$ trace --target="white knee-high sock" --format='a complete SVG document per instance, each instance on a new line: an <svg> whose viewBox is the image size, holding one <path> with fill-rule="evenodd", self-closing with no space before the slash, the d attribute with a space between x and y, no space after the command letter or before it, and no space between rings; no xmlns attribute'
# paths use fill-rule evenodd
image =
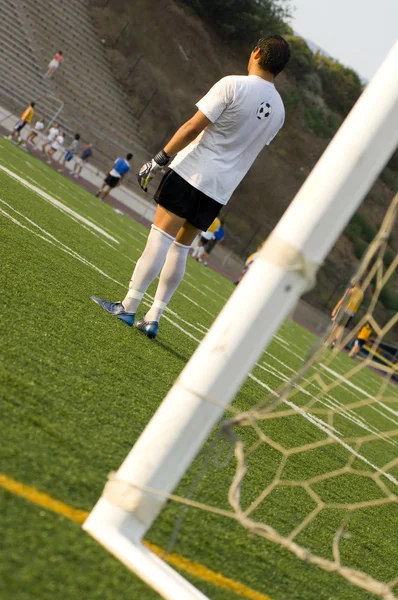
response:
<svg viewBox="0 0 398 600"><path fill-rule="evenodd" d="M188 254L190 246L183 245L175 241L171 246L167 254L166 260L160 275L159 283L157 288L154 302L152 306L145 316L146 321L158 321L170 300L184 276Z"/></svg>
<svg viewBox="0 0 398 600"><path fill-rule="evenodd" d="M122 301L124 307L127 312L135 313L146 290L159 273L164 263L170 247L173 244L174 238L157 227L152 225L144 251L137 263L131 279L126 297Z"/></svg>

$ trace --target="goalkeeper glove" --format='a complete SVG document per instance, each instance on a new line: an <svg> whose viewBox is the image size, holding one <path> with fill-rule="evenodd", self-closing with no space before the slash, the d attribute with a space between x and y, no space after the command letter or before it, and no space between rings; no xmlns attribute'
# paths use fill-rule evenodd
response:
<svg viewBox="0 0 398 600"><path fill-rule="evenodd" d="M141 188L146 192L149 183L160 169L168 164L170 157L166 154L164 150L161 150L156 156L142 166L137 176L138 182Z"/></svg>

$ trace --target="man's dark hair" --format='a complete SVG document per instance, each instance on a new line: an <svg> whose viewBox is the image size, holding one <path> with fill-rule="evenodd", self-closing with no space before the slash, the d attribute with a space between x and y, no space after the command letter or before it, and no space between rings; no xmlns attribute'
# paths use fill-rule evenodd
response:
<svg viewBox="0 0 398 600"><path fill-rule="evenodd" d="M133 154L132 153L128 153L126 157L127 160L131 160L133 158Z"/></svg>
<svg viewBox="0 0 398 600"><path fill-rule="evenodd" d="M60 50L58 50L58 54L63 55L63 52Z"/></svg>
<svg viewBox="0 0 398 600"><path fill-rule="evenodd" d="M81 137L79 133L76 133L75 136L75 140L80 140L80 136Z"/></svg>
<svg viewBox="0 0 398 600"><path fill-rule="evenodd" d="M254 51L260 49L261 51L261 56L257 64L265 71L267 71L276 76L284 69L290 58L290 47L287 41L281 35L267 35L259 40L255 46Z"/></svg>
<svg viewBox="0 0 398 600"><path fill-rule="evenodd" d="M32 107L34 107L35 106L35 102L31 102L30 105Z"/></svg>

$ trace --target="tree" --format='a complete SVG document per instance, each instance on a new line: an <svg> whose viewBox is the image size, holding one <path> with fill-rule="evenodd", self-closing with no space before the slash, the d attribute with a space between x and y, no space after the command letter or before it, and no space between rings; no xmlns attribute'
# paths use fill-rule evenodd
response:
<svg viewBox="0 0 398 600"><path fill-rule="evenodd" d="M324 98L330 108L345 117L351 109L359 97L362 91L362 83L357 73L352 69L344 66L336 60L330 57L326 57L318 51L315 56L316 67L322 83L322 87Z"/></svg>
<svg viewBox="0 0 398 600"><path fill-rule="evenodd" d="M228 39L247 42L252 46L263 35L267 33L284 33L288 28L284 20L289 16L288 8L289 0L282 0L282 3L275 0L182 0L189 6L202 18L214 26L221 35Z"/></svg>
<svg viewBox="0 0 398 600"><path fill-rule="evenodd" d="M303 80L304 77L315 72L316 68L315 58L313 53L303 38L293 35L286 35L285 37L291 48L291 57L287 67L288 72L290 72L297 81Z"/></svg>

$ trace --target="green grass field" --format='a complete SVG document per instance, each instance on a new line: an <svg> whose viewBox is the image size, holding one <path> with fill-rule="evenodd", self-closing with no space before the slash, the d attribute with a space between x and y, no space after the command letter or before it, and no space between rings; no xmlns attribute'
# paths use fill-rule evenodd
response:
<svg viewBox="0 0 398 600"><path fill-rule="evenodd" d="M0 166L11 171L0 170L0 246L1 250L0 303L1 360L0 369L1 426L0 473L43 492L75 508L89 511L100 495L108 473L117 469L233 290L233 283L190 259L187 274L162 321L159 338L154 342L106 315L88 299L91 295L120 300L145 242L147 230L127 216L122 216L85 190L3 139L0 143ZM18 600L105 600L130 599L151 600L159 597L84 533L76 523L0 488L1 520L0 598ZM173 551L258 592L257 600L363 600L376 597L351 585L341 577L298 560L291 553L259 537L252 536L233 520L188 508ZM374 431L391 433L352 447L359 453L351 465L358 470L312 484L314 491L331 507L321 511L296 540L324 557L331 558L331 541L346 512L338 504L374 500L396 490L398 442L398 412L383 405L352 410L349 417L336 415L333 424L341 439L355 439ZM386 582L398 576L398 504L390 503L356 510L341 548L344 564L362 570ZM268 388L275 389L298 368L315 336L291 321L286 322L235 399L234 407L245 411L265 396ZM277 486L257 510L256 517L287 535L316 505L301 486ZM284 468L284 480L304 481L345 466L351 451L339 443L290 456ZM326 439L327 434L313 422L298 414L265 421L262 426L269 438L287 449ZM244 503L251 502L272 479L282 455L278 449L265 444L249 458L250 470L244 485ZM193 498L210 505L228 508L227 494L234 470L233 462L222 468L208 467ZM354 376L352 387L343 383L333 397L344 405L377 391L381 378L369 370ZM181 507L170 502L147 536L148 540L166 549ZM240 595L204 579L188 576L212 600L232 600ZM207 457L204 449L176 491L185 495ZM390 480L382 476L384 491L365 475L389 464ZM354 362L341 353L330 367L343 374ZM250 427L241 432L247 444L256 439ZM294 400L298 406L305 406L306 395L298 393ZM25 183L36 186L50 197L43 197ZM398 389L391 386L387 393L396 398Z"/></svg>

